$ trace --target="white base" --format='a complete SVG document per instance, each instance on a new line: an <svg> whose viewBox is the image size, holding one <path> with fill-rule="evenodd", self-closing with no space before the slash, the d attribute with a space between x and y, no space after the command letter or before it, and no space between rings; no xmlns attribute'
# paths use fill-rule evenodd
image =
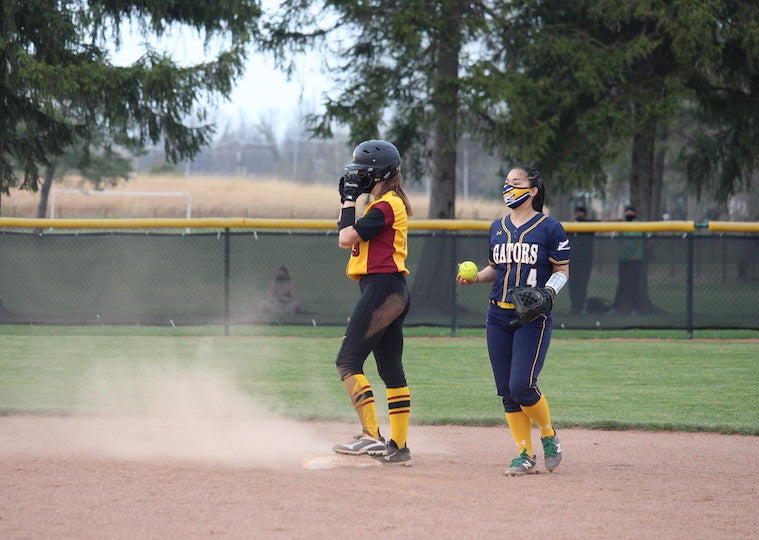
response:
<svg viewBox="0 0 759 540"><path fill-rule="evenodd" d="M355 467L359 467L382 466L381 462L371 456L365 455L332 454L328 455L304 458L301 463L303 468L312 470L323 469L330 469L342 466Z"/></svg>

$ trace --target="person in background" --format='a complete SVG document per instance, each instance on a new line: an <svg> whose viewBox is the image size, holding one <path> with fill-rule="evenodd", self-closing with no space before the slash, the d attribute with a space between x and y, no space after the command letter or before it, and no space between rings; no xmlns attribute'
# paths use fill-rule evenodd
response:
<svg viewBox="0 0 759 540"><path fill-rule="evenodd" d="M542 213L545 191L543 179L538 171L528 166L520 166L509 171L503 187L503 201L512 211L504 217L496 220L490 226L489 263L471 280L465 280L458 274L456 280L461 286L476 283L492 283L486 322L486 342L498 395L502 397L506 420L519 453L505 470L505 475L514 476L538 472L532 441L532 423L539 427L546 470L553 471L562 461L562 450L557 433L552 424L548 401L538 386L538 378L542 370L551 339L552 316L550 311L521 326L516 323L514 307L510 295L511 288L527 286L546 289L553 297L561 290L569 278L570 241L559 221Z"/></svg>
<svg viewBox="0 0 759 540"><path fill-rule="evenodd" d="M271 283L267 294L266 305L267 310L275 314L292 314L297 313L300 309L300 304L294 284L290 276L288 269L283 265L277 269L274 279Z"/></svg>
<svg viewBox="0 0 759 540"><path fill-rule="evenodd" d="M405 276L410 273L405 265L407 252L408 217L412 212L400 172L401 156L393 144L383 140L369 140L361 143L354 149L352 163L346 166L346 174L340 180L339 189L342 206L338 226L339 247L351 251L346 270L348 278L358 281L361 295L351 314L336 361L338 372L360 420L362 431L351 441L333 446L335 453L375 456L383 462L410 465L411 456L407 443L411 407L410 394L403 368L403 324L410 307L410 296ZM375 401L374 389L364 373L363 366L370 352L374 355L379 375L385 384L390 428L390 438L387 442L381 435ZM356 219L356 198L367 192L372 198L360 219Z"/></svg>
<svg viewBox="0 0 759 540"><path fill-rule="evenodd" d="M593 264L594 232L577 232L569 234L572 247L572 279L569 285L569 292L571 304L570 314L581 314L585 309L588 286ZM575 209L575 222L588 222L588 213L586 207L578 205Z"/></svg>
<svg viewBox="0 0 759 540"><path fill-rule="evenodd" d="M613 310L619 313L636 315L640 310L641 297L640 292L641 275L643 270L644 242L643 233L636 231L623 231L619 236L621 240L618 261L618 279ZM624 208L624 221L634 221L637 217L636 210L631 204Z"/></svg>

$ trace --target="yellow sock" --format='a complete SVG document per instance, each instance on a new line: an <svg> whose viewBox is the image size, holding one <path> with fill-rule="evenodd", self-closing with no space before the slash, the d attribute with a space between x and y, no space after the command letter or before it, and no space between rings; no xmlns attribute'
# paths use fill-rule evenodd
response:
<svg viewBox="0 0 759 540"><path fill-rule="evenodd" d="M379 438L379 425L372 388L367 378L362 374L357 374L346 377L343 381L357 413L363 429L367 433L372 437Z"/></svg>
<svg viewBox="0 0 759 540"><path fill-rule="evenodd" d="M519 453L526 449L528 455L533 456L531 437L532 420L523 412L505 412L506 420L515 442Z"/></svg>
<svg viewBox="0 0 759 540"><path fill-rule="evenodd" d="M387 397L390 428L390 438L395 441L399 448L405 448L407 441L408 430L410 415L410 395L408 386L398 388L387 388Z"/></svg>
<svg viewBox="0 0 759 540"><path fill-rule="evenodd" d="M541 395L539 401L535 404L531 406L523 406L521 407L525 414L533 420L540 430L542 438L551 437L555 436L555 431L552 426L549 407L546 399L544 395Z"/></svg>

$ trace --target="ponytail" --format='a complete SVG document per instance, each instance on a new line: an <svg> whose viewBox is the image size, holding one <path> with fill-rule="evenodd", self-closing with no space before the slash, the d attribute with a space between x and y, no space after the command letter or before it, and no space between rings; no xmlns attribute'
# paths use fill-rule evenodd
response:
<svg viewBox="0 0 759 540"><path fill-rule="evenodd" d="M516 168L523 170L527 175L531 187L538 187L538 194L533 198L532 203L533 209L542 213L545 199L545 185L541 174L537 169L529 166L520 166Z"/></svg>
<svg viewBox="0 0 759 540"><path fill-rule="evenodd" d="M408 216L412 216L412 209L407 195L403 187L403 181L400 172L398 172L385 182L378 195L377 199L389 191L394 191L404 204Z"/></svg>

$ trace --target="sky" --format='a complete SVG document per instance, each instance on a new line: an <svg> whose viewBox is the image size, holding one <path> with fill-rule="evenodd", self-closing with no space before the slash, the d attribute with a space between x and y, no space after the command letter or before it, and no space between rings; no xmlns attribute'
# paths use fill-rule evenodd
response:
<svg viewBox="0 0 759 540"><path fill-rule="evenodd" d="M321 110L322 94L330 88L327 76L321 72L320 60L315 53L298 60L298 70L288 79L286 75L275 67L271 56L251 50L244 73L236 83L228 101L221 101L215 110L220 131L228 123L234 127L239 125L241 120L250 124L263 117L272 118L276 125L279 136L303 114ZM182 64L197 63L213 56L204 52L201 40L195 35L174 33L159 41L150 43L158 50L170 54L174 60ZM144 52L139 35L126 33L119 48L112 51L111 61L116 65L129 65L138 59Z"/></svg>
<svg viewBox="0 0 759 540"><path fill-rule="evenodd" d="M251 120L257 119L261 113L271 110L280 118L285 119L297 116L299 110L310 112L321 107L322 95L328 88L326 76L320 72L318 58L312 57L300 62L300 68L289 81L285 74L275 68L273 61L262 54L258 53L250 56L245 73L232 92L230 101L221 105L220 112L233 118L240 115L244 116Z"/></svg>

